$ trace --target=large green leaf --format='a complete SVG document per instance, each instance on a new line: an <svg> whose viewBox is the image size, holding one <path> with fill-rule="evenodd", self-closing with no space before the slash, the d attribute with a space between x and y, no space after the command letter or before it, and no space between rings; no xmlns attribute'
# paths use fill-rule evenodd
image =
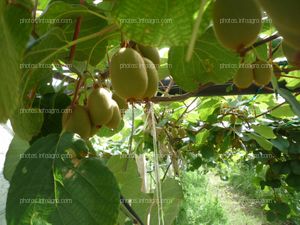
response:
<svg viewBox="0 0 300 225"><path fill-rule="evenodd" d="M290 104L291 108L295 114L296 115L299 117L300 117L300 102L298 102L296 98L290 91L285 89L279 88L278 91L279 94Z"/></svg>
<svg viewBox="0 0 300 225"><path fill-rule="evenodd" d="M182 188L179 184L177 180L169 178L167 178L162 184L162 195L163 197L162 202L162 206L164 213L164 217L165 225L172 225L179 212L181 204L183 199L183 195ZM157 225L159 224L157 214L158 211L157 204L153 204L155 205L149 207L149 211L151 211L151 224Z"/></svg>
<svg viewBox="0 0 300 225"><path fill-rule="evenodd" d="M25 140L30 141L33 136L37 135L40 131L42 127L44 121L44 117L42 112L38 109L18 109L13 115L11 119L11 123L14 131L20 137Z"/></svg>
<svg viewBox="0 0 300 225"><path fill-rule="evenodd" d="M19 3L21 5L7 4L7 1L1 1L0 6L0 48L2 53L2 57L0 61L0 122L5 122L14 111L18 104L19 97L20 71L20 66L24 52L31 30L32 24L28 23L23 23L25 19L29 19L31 16L30 11L31 5L31 1L27 0Z"/></svg>
<svg viewBox="0 0 300 225"><path fill-rule="evenodd" d="M161 46L181 46L187 44L191 37L194 21L193 16L199 7L200 5L200 0L187 0L183 1L179 0L145 0L142 2L138 0L115 0L112 14L116 22L121 28L121 29L127 38L146 45Z"/></svg>
<svg viewBox="0 0 300 225"><path fill-rule="evenodd" d="M239 57L234 53L226 49L220 45L216 39L212 28L209 28L197 41L193 52L192 59L187 63L185 59L188 47L172 47L169 51L169 57L170 71L176 83L184 89L184 90L189 91L195 90L200 84L204 84L209 82L218 83L224 83L231 79L234 75L237 69L239 61Z"/></svg>
<svg viewBox="0 0 300 225"><path fill-rule="evenodd" d="M37 87L40 84L45 81L49 81L52 77L53 73L52 68L52 63L58 59L58 54L51 57L48 57L52 54L57 51L65 45L66 45L66 38L64 34L62 29L58 28L53 28L46 33L33 43L32 44L27 51L24 59L23 70L23 94L26 95L30 89ZM60 53L67 50L64 48Z"/></svg>
<svg viewBox="0 0 300 225"><path fill-rule="evenodd" d="M37 32L41 34L45 34L48 30L55 26L59 27L64 30L64 32L68 41L72 41L73 39L76 22L77 19L80 15L82 17L79 34L78 38L84 37L94 33L98 32L105 27L107 23L102 17L99 10L95 7L88 7L83 5L75 4L71 4L61 1L55 1L49 5L46 11L39 17L38 21ZM74 60L81 61L88 61L91 65L95 65L99 63L106 53L106 49L107 41L102 37L98 37L88 41L76 44L76 51ZM60 56L67 62L69 57L69 52L66 52ZM39 23L39 21L48 21L55 20L60 21L60 23Z"/></svg>
<svg viewBox="0 0 300 225"><path fill-rule="evenodd" d="M263 149L267 150L271 150L273 146L271 142L265 138L257 134L253 133L247 133L247 137L248 136L252 139L256 141Z"/></svg>
<svg viewBox="0 0 300 225"><path fill-rule="evenodd" d="M221 99L219 98L205 98L207 99L203 99L200 106L197 110L199 114L199 119L203 121L206 121L213 113L219 106L220 108L221 103Z"/></svg>
<svg viewBox="0 0 300 225"><path fill-rule="evenodd" d="M75 157L81 154L86 154L89 150L82 139L69 133L66 133L61 136L54 134L38 140L24 153L29 157L21 159L14 173L9 190L6 208L6 213L7 223L11 225L44 224L84 225L89 224L98 225L114 225L117 219L120 199L119 190L116 181L111 172L102 163L98 158L81 158Z"/></svg>
<svg viewBox="0 0 300 225"><path fill-rule="evenodd" d="M276 137L276 136L273 131L273 130L270 126L262 125L253 125L252 127L256 133L260 134L262 136L267 139L275 139Z"/></svg>
<svg viewBox="0 0 300 225"><path fill-rule="evenodd" d="M299 103L297 99L289 90L285 89L279 87L277 79L274 76L272 79L272 84L274 88L278 93L279 94L288 102L291 107L291 108L295 114L296 115L299 117L300 117L300 101Z"/></svg>
<svg viewBox="0 0 300 225"><path fill-rule="evenodd" d="M123 194L127 201L131 202L131 206L144 223L147 224L148 213L151 212L150 223L152 225L159 225L158 220L157 211L158 213L157 204L153 193L147 194L141 192L141 179L138 173L137 165L133 159L129 159L124 157L116 156L111 158L108 162L108 166L113 173L116 177L120 186L121 192ZM162 184L162 193L163 199L162 199L164 215L164 220L166 225L171 225L173 222L179 211L180 204L183 198L183 195L181 187L176 180L172 179L166 179ZM119 220L122 225L124 222L124 217L120 217Z"/></svg>
<svg viewBox="0 0 300 225"><path fill-rule="evenodd" d="M29 148L29 144L27 141L23 140L19 137L16 134L10 144L8 151L7 151L5 160L3 173L5 178L9 181L10 181L12 177L16 167L19 162L21 158L23 153Z"/></svg>

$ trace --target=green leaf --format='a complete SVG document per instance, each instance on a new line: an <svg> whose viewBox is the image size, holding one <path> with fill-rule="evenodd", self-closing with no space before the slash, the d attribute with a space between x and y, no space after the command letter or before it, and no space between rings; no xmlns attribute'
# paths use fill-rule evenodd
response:
<svg viewBox="0 0 300 225"><path fill-rule="evenodd" d="M15 170L16 167L20 160L22 155L29 147L30 146L28 142L15 135L9 146L9 148L6 154L5 160L3 173L6 180L11 181L11 179Z"/></svg>
<svg viewBox="0 0 300 225"><path fill-rule="evenodd" d="M172 225L179 212L181 204L183 200L183 193L181 185L179 185L178 181L174 179L168 178L162 183L162 206L164 213L164 217L165 225ZM158 211L157 205L156 203L153 207L149 206L149 210L151 210L151 224L156 225L161 224L158 221L157 213Z"/></svg>
<svg viewBox="0 0 300 225"><path fill-rule="evenodd" d="M290 143L290 145L288 149L288 153L291 154L300 154L300 150L299 145L298 143Z"/></svg>
<svg viewBox="0 0 300 225"><path fill-rule="evenodd" d="M292 110L290 106L291 105L286 104L286 105L281 106L273 111L269 114L275 117L279 118L294 117L295 115Z"/></svg>
<svg viewBox="0 0 300 225"><path fill-rule="evenodd" d="M87 153L89 150L86 145L77 144L84 141L68 132L61 136L54 134L38 140L24 153L31 157L27 159L23 158L18 164L11 181L7 199L6 212L7 223L11 225L31 224L32 220L37 221L42 224L73 224L84 225L89 224L114 225L117 219L120 199L118 187L115 179L112 174L102 163L98 158L76 158L75 152L82 151Z"/></svg>
<svg viewBox="0 0 300 225"><path fill-rule="evenodd" d="M136 163L134 159L132 158L127 158L130 156L125 155L121 155L119 156L115 156L111 157L107 163L107 167L112 171L117 180L121 190L121 192L125 197L129 199L141 197L139 193L141 189L142 181L142 180L139 175Z"/></svg>
<svg viewBox="0 0 300 225"><path fill-rule="evenodd" d="M266 215L267 219L269 222L273 222L276 221L276 214L275 213L271 211L267 211Z"/></svg>
<svg viewBox="0 0 300 225"><path fill-rule="evenodd" d="M300 104L297 100L295 96L289 91L285 89L280 89L282 88L278 89L278 93L290 104L291 108L295 114L299 117L300 117Z"/></svg>
<svg viewBox="0 0 300 225"><path fill-rule="evenodd" d="M11 119L11 123L14 131L19 137L25 140L30 141L33 136L37 135L40 131L42 127L44 121L44 117L42 112L38 109L34 108L30 109L23 109L19 108L14 114Z"/></svg>
<svg viewBox="0 0 300 225"><path fill-rule="evenodd" d="M290 162L290 165L293 173L297 175L300 175L300 161L299 160L297 161L298 160L294 160Z"/></svg>
<svg viewBox="0 0 300 225"><path fill-rule="evenodd" d="M37 33L44 34L52 27L59 27L63 30L67 40L72 42L74 34L74 29L77 19L80 15L82 17L78 39L89 35L98 32L106 26L107 24L106 20L103 19L100 11L95 7L90 6L88 7L83 5L77 4L71 4L61 1L50 3L46 10L38 19ZM105 55L107 42L103 37L98 37L88 41L79 43L76 45L76 49L75 56L74 60L81 61L88 61L88 63L94 66L98 64ZM48 20L54 20L54 19L63 21L60 23L54 24L44 23L39 23L39 21ZM69 51L59 56L67 62L69 58Z"/></svg>
<svg viewBox="0 0 300 225"><path fill-rule="evenodd" d="M29 39L32 24L28 23L24 24L20 21L31 18L30 8L31 10L31 1L27 0L20 2L20 5L8 4L7 1L1 1L0 6L0 48L3 55L0 61L0 100L0 122L4 122L11 116L18 105L19 95L19 88L21 76L20 66L27 42Z"/></svg>
<svg viewBox="0 0 300 225"><path fill-rule="evenodd" d="M288 140L283 138L282 136L277 136L277 138L269 141L275 146L273 147L275 147L280 150L280 151L284 153L288 153L288 149L290 144Z"/></svg>
<svg viewBox="0 0 300 225"><path fill-rule="evenodd" d="M172 76L177 84L187 91L191 91L196 89L200 84L204 84L210 82L221 84L226 82L232 78L236 72L239 61L239 57L237 55L221 46L218 41L217 41L212 28L210 28L197 40L191 61L187 62L185 59L188 47L172 47L169 51L169 64L171 65L170 70Z"/></svg>
<svg viewBox="0 0 300 225"><path fill-rule="evenodd" d="M199 145L204 144L207 140L208 137L210 133L207 129L205 129L203 130L196 135L196 144Z"/></svg>
<svg viewBox="0 0 300 225"><path fill-rule="evenodd" d="M291 107L291 108L295 114L296 115L299 117L300 117L300 104L297 100L296 98L289 90L281 88L278 86L278 82L276 78L274 76L272 79L272 84L274 88L275 89L276 89L279 94L288 102Z"/></svg>
<svg viewBox="0 0 300 225"><path fill-rule="evenodd" d="M273 163L270 167L270 168L273 174L277 176L277 175L284 174L289 174L291 171L290 167L289 162L277 162Z"/></svg>
<svg viewBox="0 0 300 225"><path fill-rule="evenodd" d="M286 183L290 186L298 190L299 192L300 188L300 175L296 175L291 173L286 179Z"/></svg>
<svg viewBox="0 0 300 225"><path fill-rule="evenodd" d="M167 58L161 58L161 62L158 70L159 79L162 80L166 78L166 77L170 75L168 60Z"/></svg>
<svg viewBox="0 0 300 225"><path fill-rule="evenodd" d="M55 133L60 133L62 128L62 122L61 124L63 110L67 108L70 105L71 101L70 97L65 94L59 93L51 93L44 95L41 100L41 103L40 108L44 110L44 122L41 131L41 136L47 136L48 134Z"/></svg>
<svg viewBox="0 0 300 225"><path fill-rule="evenodd" d="M290 209L288 204L283 202L277 202L273 203L270 203L268 204L270 209L275 211L277 213L281 215L286 216L290 213Z"/></svg>
<svg viewBox="0 0 300 225"><path fill-rule="evenodd" d="M104 126L100 129L99 130L97 133L97 136L102 137L110 137L120 132L124 127L124 121L122 120L118 127L118 128L113 130L108 128Z"/></svg>
<svg viewBox="0 0 300 225"><path fill-rule="evenodd" d="M264 137L267 139L275 139L276 137L276 135L274 133L272 128L268 126L264 125L252 125L252 129L253 128L255 132Z"/></svg>
<svg viewBox="0 0 300 225"><path fill-rule="evenodd" d="M59 59L58 55L50 57L48 56L50 55L62 47L66 44L66 38L63 32L60 28L53 28L46 33L33 43L31 45L27 51L24 58L23 71L22 87L23 87L23 96L24 98L28 91L34 87L36 87L44 81L48 81L51 80L53 73L52 68L52 64L55 60ZM67 49L62 50L66 51Z"/></svg>
<svg viewBox="0 0 300 225"><path fill-rule="evenodd" d="M207 120L213 113L221 104L220 98L205 98L207 99L203 99L200 106L197 111L198 111L199 115L199 119L203 121L207 121Z"/></svg>
<svg viewBox="0 0 300 225"><path fill-rule="evenodd" d="M247 136L251 137L250 138L255 140L260 146L266 150L270 151L271 150L273 146L271 142L263 137L257 134L253 133L247 133Z"/></svg>
<svg viewBox="0 0 300 225"><path fill-rule="evenodd" d="M139 190L141 190L142 181L139 175L138 171L137 166L134 159L128 159L126 155L117 156L111 157L107 164L107 165L114 174L120 186L121 192L123 194L127 201L132 201L131 206L134 210L144 222L146 224L149 212L151 212L151 225L158 225L157 212L157 203L155 203L155 196L157 195L143 193ZM173 222L179 211L180 204L183 198L182 190L181 187L176 180L172 179L166 179L162 184L162 188L163 204L165 224L168 225L172 225ZM119 221L123 224L125 217L120 217Z"/></svg>
<svg viewBox="0 0 300 225"><path fill-rule="evenodd" d="M139 0L116 0L112 13L114 19L128 39L135 41L141 44L155 46L181 46L187 44L190 40L194 22L193 16L200 6L200 0L187 0L183 1L179 0L144 0L142 4Z"/></svg>

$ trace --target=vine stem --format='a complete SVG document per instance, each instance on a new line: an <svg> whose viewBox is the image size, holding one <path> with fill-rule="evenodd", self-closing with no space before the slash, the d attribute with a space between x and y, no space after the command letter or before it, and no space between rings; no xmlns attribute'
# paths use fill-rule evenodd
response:
<svg viewBox="0 0 300 225"><path fill-rule="evenodd" d="M135 115L134 110L134 106L132 103L131 107L132 105L131 111L132 109L132 113L131 124L132 122L131 127L131 132L129 141L129 145L128 149L129 147L128 153L129 151L129 156L132 152L133 137L134 133L134 127Z"/></svg>
<svg viewBox="0 0 300 225"><path fill-rule="evenodd" d="M161 102L181 101L183 101L191 97L195 97L195 93L196 95L198 92L203 90L207 88L213 84L209 83L201 86L200 86L195 90L191 92L189 92L185 94L177 96L161 97L159 96L151 98L150 101L154 103Z"/></svg>
<svg viewBox="0 0 300 225"><path fill-rule="evenodd" d="M61 51L74 45L74 44L78 44L83 42L88 41L95 38L103 35L107 33L112 32L118 29L118 27L114 24L113 24L104 28L98 32L85 36L76 40L74 40L69 42L65 45L59 48L50 54L39 62L40 64L45 62L51 58L56 54ZM28 56L30 55L29 53Z"/></svg>
<svg viewBox="0 0 300 225"><path fill-rule="evenodd" d="M87 36L82 37L67 43L67 44L59 48L50 54L48 55L39 62L40 64L44 63L48 60L52 58L54 56L59 52L67 48L69 48L75 44L81 43L95 38L103 35L110 32L116 31L119 28L114 24L113 24L106 27L98 32L92 34ZM23 90L22 95L23 96L25 96L26 87L27 87L29 80L30 79L26 79ZM28 73L34 71L32 70L28 70L27 72L23 74L23 77L26 77ZM28 56L32 55L30 54L26 55Z"/></svg>
<svg viewBox="0 0 300 225"><path fill-rule="evenodd" d="M76 104L78 95L79 93L80 87L81 87L83 82L83 78L81 77L80 77L76 85L76 87L73 98L71 105L74 106Z"/></svg>
<svg viewBox="0 0 300 225"><path fill-rule="evenodd" d="M186 105L186 109L184 111L179 117L174 124L177 124L183 117L187 112L192 104L199 98L197 97L194 99L193 99L191 103L187 106Z"/></svg>
<svg viewBox="0 0 300 225"><path fill-rule="evenodd" d="M300 79L300 77L293 76L287 75L280 75L280 77L291 78L296 79Z"/></svg>
<svg viewBox="0 0 300 225"><path fill-rule="evenodd" d="M82 16L79 16L76 21L75 29L73 37L73 41L77 40L79 36L81 25L82 20ZM75 53L77 44L75 44L71 46L71 48L69 58L69 62L72 63L75 56ZM80 0L80 4L84 4L84 0Z"/></svg>
<svg viewBox="0 0 300 225"><path fill-rule="evenodd" d="M198 15L193 28L193 32L191 38L186 57L186 60L187 62L191 60L193 53L193 52L196 42L199 30L199 27L201 23L203 16L205 7L207 0L202 0L200 6Z"/></svg>
<svg viewBox="0 0 300 225"><path fill-rule="evenodd" d="M33 13L32 12L33 16L32 16L34 21L36 20L36 14L38 6L38 0L35 0L34 4ZM34 38L37 39L39 38L38 34L36 32L36 22L34 22L32 28L32 32L31 33Z"/></svg>
<svg viewBox="0 0 300 225"><path fill-rule="evenodd" d="M268 37L253 44L253 45L241 50L240 53L241 56L243 56L248 52L252 50L252 49L260 46L264 44L274 40L280 37L281 36L277 33L275 34L274 34Z"/></svg>
<svg viewBox="0 0 300 225"><path fill-rule="evenodd" d="M256 119L273 111L278 108L279 108L284 105L288 103L286 100L285 102L281 103L278 105L260 114L255 116L255 117L249 119ZM295 96L296 98L299 94L300 96L300 93L296 94Z"/></svg>
<svg viewBox="0 0 300 225"><path fill-rule="evenodd" d="M158 217L159 225L164 225L164 218L162 200L162 192L160 176L159 171L159 155L157 143L156 124L154 112L153 103L149 102L149 107L150 119L151 125L150 123L151 129L151 131L153 139L154 159L154 163L156 182L156 195L158 207Z"/></svg>

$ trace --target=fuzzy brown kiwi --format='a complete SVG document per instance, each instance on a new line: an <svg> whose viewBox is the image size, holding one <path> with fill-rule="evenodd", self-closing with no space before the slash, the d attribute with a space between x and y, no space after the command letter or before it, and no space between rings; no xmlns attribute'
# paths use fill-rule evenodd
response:
<svg viewBox="0 0 300 225"><path fill-rule="evenodd" d="M268 85L271 81L273 74L273 69L272 64L262 60L259 60L254 63L253 64L253 69L254 81L257 85L261 86Z"/></svg>
<svg viewBox="0 0 300 225"><path fill-rule="evenodd" d="M299 11L300 5L300 1L296 0L258 0L258 1L271 19L272 19L272 22L279 32L284 38L287 43L296 49L300 49L300 29L299 31L300 23L300 15Z"/></svg>
<svg viewBox="0 0 300 225"><path fill-rule="evenodd" d="M255 0L249 0L245 1L239 0L216 0L213 7L213 22L214 28L217 38L224 47L231 49L238 52L244 48L250 46L255 42L260 31L262 26L261 22L262 18L262 14L258 5Z"/></svg>
<svg viewBox="0 0 300 225"><path fill-rule="evenodd" d="M121 97L127 100L130 99L142 99L145 92L148 84L147 73L143 58L136 50L129 48L121 48L111 59L110 71L112 86L115 92Z"/></svg>
<svg viewBox="0 0 300 225"><path fill-rule="evenodd" d="M106 125L107 127L112 129L116 129L118 128L120 124L122 119L121 117L121 113L117 103L113 100L110 101L112 101L113 109L113 115L111 119Z"/></svg>
<svg viewBox="0 0 300 225"><path fill-rule="evenodd" d="M97 126L101 126L107 123L111 119L113 111L112 112L111 97L109 91L104 88L94 88L87 98L87 106L91 120L92 124Z"/></svg>
<svg viewBox="0 0 300 225"><path fill-rule="evenodd" d="M121 111L126 111L124 110L128 109L128 104L125 99L121 97L114 92L113 91L112 99L116 101Z"/></svg>
<svg viewBox="0 0 300 225"><path fill-rule="evenodd" d="M283 40L282 47L283 51L290 65L292 65L296 67L300 68L300 49L296 49L294 48L284 41Z"/></svg>
<svg viewBox="0 0 300 225"><path fill-rule="evenodd" d="M233 82L235 85L236 86L241 89L245 89L251 86L252 83L254 78L253 75L253 71L251 67L251 65L247 64L241 64L240 67L234 77Z"/></svg>
<svg viewBox="0 0 300 225"><path fill-rule="evenodd" d="M148 79L148 83L146 91L144 94L143 98L146 99L148 99L154 96L155 96L156 92L157 92L159 79L157 70L156 70L155 66L152 62L152 61L147 58L144 58L144 61L146 66Z"/></svg>
<svg viewBox="0 0 300 225"><path fill-rule="evenodd" d="M79 134L83 139L87 139L90 137L91 127L91 122L86 108L82 106L78 105L75 105L75 106L67 108L67 110L63 113L62 120L62 125L63 131L66 131Z"/></svg>
<svg viewBox="0 0 300 225"><path fill-rule="evenodd" d="M157 48L149 46L146 46L138 44L136 45L136 49L140 52L143 57L150 59L153 63L155 65L156 69L158 69L160 65L160 56L158 51Z"/></svg>

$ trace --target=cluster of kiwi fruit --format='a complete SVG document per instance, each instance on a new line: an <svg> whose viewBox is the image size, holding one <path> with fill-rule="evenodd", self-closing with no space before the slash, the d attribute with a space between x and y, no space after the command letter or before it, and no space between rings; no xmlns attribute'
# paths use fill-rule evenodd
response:
<svg viewBox="0 0 300 225"><path fill-rule="evenodd" d="M62 120L62 124L63 132L66 131L79 134L83 139L87 139L96 134L101 127L105 126L111 129L117 129L119 126L122 119L122 114L128 107L128 102L133 102L139 100L148 100L156 94L158 87L159 78L158 75L158 70L160 63L160 57L157 49L153 47L136 44L131 48L122 48L112 57L110 65L110 74L113 91L113 95L105 88L95 85L88 96L85 107L74 103L63 113Z"/></svg>
<svg viewBox="0 0 300 225"><path fill-rule="evenodd" d="M120 124L122 117L121 110L126 108L127 104L125 100L120 97L116 95L111 96L111 93L106 89L101 87L95 86L87 98L87 104L83 106L75 104L70 106L63 114L62 119L62 125L63 131L67 131L79 134L83 139L87 139L92 136L96 134L99 129L103 126L105 126L111 129L117 129Z"/></svg>
<svg viewBox="0 0 300 225"><path fill-rule="evenodd" d="M157 49L153 47L136 44L134 47L123 47L112 57L110 67L110 75L111 79L112 87L116 94L123 98L127 101L132 102L142 100L150 100L156 94L158 87L159 78L158 74L158 70L160 63L160 57Z"/></svg>
<svg viewBox="0 0 300 225"><path fill-rule="evenodd" d="M261 86L268 85L270 82L274 73L273 74L273 69L272 64L262 60L257 60L257 61L251 64L241 64L238 70L233 79L233 82L238 88L243 89L250 87L253 83L253 81L256 85Z"/></svg>
<svg viewBox="0 0 300 225"><path fill-rule="evenodd" d="M213 21L215 33L217 38L222 45L227 48L242 54L242 50L252 45L256 40L262 26L262 11L264 10L272 20L272 22L284 40L282 45L283 51L290 64L296 67L300 67L300 15L299 11L300 5L300 1L294 0L288 0L284 1L280 0L249 0L245 1L237 0L215 0L213 10Z"/></svg>

